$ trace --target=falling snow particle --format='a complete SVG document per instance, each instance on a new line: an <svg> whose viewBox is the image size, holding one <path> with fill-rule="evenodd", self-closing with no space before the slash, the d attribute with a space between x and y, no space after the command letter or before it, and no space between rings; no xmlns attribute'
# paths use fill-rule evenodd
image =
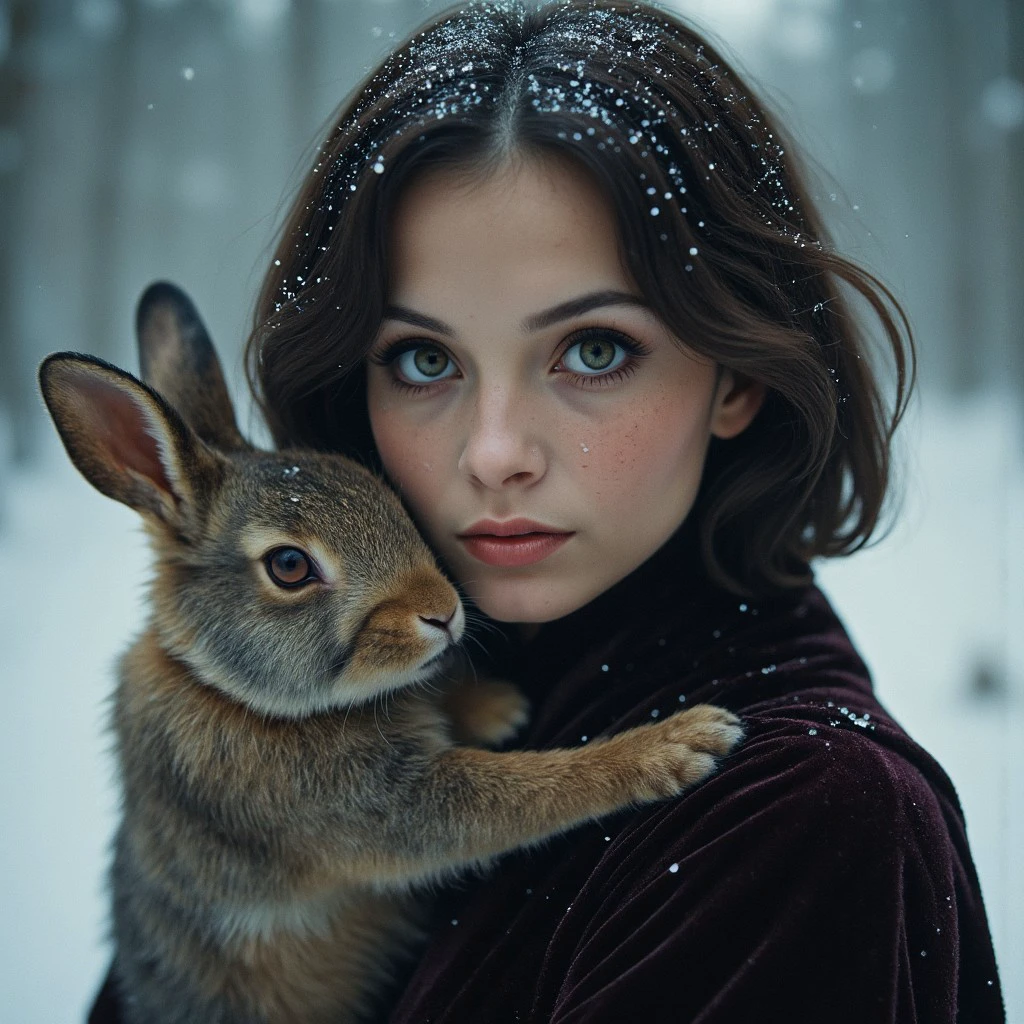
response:
<svg viewBox="0 0 1024 1024"><path fill-rule="evenodd" d="M696 247L690 247L689 250L689 255L694 256L698 254L698 248Z"/></svg>
<svg viewBox="0 0 1024 1024"><path fill-rule="evenodd" d="M650 717L654 718L658 718L661 712L657 709L653 709L650 713Z"/></svg>
<svg viewBox="0 0 1024 1024"><path fill-rule="evenodd" d="M381 175L384 171L384 164L379 158L373 165L372 169L376 173Z"/></svg>
<svg viewBox="0 0 1024 1024"><path fill-rule="evenodd" d="M679 863L674 863L669 866L668 871L671 873L677 873L679 870Z"/></svg>
<svg viewBox="0 0 1024 1024"><path fill-rule="evenodd" d="M190 81L194 80L195 74L195 69L190 66L186 66L181 69L181 75L185 81Z"/></svg>
<svg viewBox="0 0 1024 1024"><path fill-rule="evenodd" d="M604 672L608 672L609 670L609 665L607 664L602 664L601 667L601 671Z"/></svg>

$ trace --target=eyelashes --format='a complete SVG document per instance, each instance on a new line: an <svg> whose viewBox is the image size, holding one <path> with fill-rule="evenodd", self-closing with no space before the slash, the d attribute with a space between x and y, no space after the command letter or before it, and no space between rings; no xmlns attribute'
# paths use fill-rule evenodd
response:
<svg viewBox="0 0 1024 1024"><path fill-rule="evenodd" d="M572 385L582 387L598 387L612 385L635 374L641 360L651 352L648 346L629 336L609 328L585 328L570 335L552 371L562 376ZM400 339L369 356L370 362L390 368L393 386L403 390L426 391L434 385L458 378L457 364L441 343L423 339Z"/></svg>

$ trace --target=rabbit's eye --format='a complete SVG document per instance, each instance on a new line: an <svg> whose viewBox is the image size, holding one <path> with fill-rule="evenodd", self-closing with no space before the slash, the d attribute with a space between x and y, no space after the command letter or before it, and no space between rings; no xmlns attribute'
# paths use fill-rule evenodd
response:
<svg viewBox="0 0 1024 1024"><path fill-rule="evenodd" d="M267 555L265 561L268 573L273 581L281 587L290 588L300 586L317 578L309 558L300 549L286 547L274 550Z"/></svg>

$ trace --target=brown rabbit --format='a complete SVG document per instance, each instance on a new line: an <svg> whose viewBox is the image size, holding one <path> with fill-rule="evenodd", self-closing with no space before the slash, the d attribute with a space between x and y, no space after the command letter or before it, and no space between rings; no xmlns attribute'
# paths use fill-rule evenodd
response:
<svg viewBox="0 0 1024 1024"><path fill-rule="evenodd" d="M156 564L148 628L122 658L113 715L124 800L112 871L115 970L129 1021L139 1024L242 1024L288 1022L344 1024L366 1015L397 957L419 934L412 886L444 877L629 805L663 799L704 778L741 735L736 717L707 705L573 749L492 752L459 742L499 743L523 721L525 707L514 688L497 683L438 686L464 629L463 606L394 494L367 470L336 454L256 451L241 438L215 352L190 301L172 285L156 284L140 300L138 323L143 382L98 359L66 352L49 356L39 370L43 395L73 463L97 489L139 511L152 541Z"/></svg>

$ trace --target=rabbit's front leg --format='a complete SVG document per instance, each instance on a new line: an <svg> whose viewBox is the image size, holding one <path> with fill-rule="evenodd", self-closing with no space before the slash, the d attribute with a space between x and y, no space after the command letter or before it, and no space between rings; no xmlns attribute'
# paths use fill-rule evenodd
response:
<svg viewBox="0 0 1024 1024"><path fill-rule="evenodd" d="M408 790L394 818L389 814L370 844L346 858L351 880L401 883L435 878L464 865L485 863L495 855L550 837L583 822L630 806L672 797L712 773L717 758L731 750L743 735L738 719L728 711L711 705L700 705L662 721L640 726L577 748L496 752L465 746L450 747L437 753Z"/></svg>

